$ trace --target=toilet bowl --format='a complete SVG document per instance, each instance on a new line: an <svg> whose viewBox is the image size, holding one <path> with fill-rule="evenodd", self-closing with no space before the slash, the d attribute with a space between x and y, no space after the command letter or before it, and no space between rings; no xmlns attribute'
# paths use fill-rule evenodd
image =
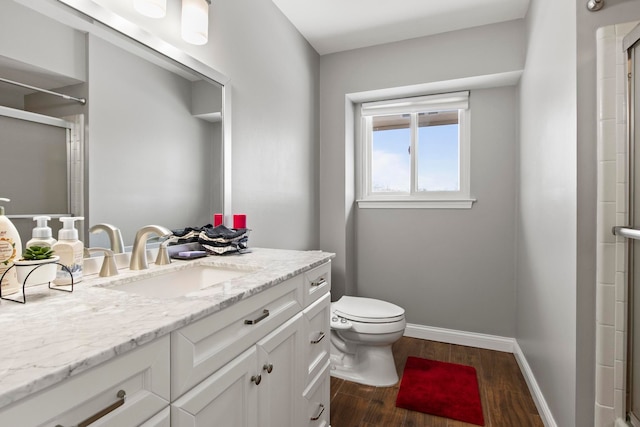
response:
<svg viewBox="0 0 640 427"><path fill-rule="evenodd" d="M393 343L403 336L406 324L404 309L388 302L375 299L349 296L344 296L337 301L331 304L331 376L371 386L392 386L399 381L391 348Z"/></svg>

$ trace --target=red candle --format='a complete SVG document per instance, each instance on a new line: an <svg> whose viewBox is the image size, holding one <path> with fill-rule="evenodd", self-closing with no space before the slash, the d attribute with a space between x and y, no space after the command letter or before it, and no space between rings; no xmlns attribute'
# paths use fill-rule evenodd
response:
<svg viewBox="0 0 640 427"><path fill-rule="evenodd" d="M233 228L235 229L246 228L246 214L234 214L233 217Z"/></svg>
<svg viewBox="0 0 640 427"><path fill-rule="evenodd" d="M216 227L223 224L223 214L221 213L215 213L214 216L214 227Z"/></svg>

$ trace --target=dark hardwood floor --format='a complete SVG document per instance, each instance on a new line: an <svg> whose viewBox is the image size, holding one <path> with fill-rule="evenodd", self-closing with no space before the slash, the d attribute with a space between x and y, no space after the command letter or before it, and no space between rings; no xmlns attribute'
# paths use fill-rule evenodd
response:
<svg viewBox="0 0 640 427"><path fill-rule="evenodd" d="M397 370L401 377L408 356L412 356L447 362L473 366L477 372L485 423L486 427L544 427L525 381L513 355L508 353L403 337L393 347ZM470 427L475 425L394 407L400 383L392 387L370 387L331 377L331 427Z"/></svg>

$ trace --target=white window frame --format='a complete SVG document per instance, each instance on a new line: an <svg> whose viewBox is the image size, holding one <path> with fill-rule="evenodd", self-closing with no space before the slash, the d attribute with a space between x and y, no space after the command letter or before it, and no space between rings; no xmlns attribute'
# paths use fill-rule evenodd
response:
<svg viewBox="0 0 640 427"><path fill-rule="evenodd" d="M358 151L359 183L357 204L359 208L429 208L466 209L471 208L475 199L470 196L470 122L469 91L458 92L362 103L359 109L360 117L355 123L360 123L356 132L356 140L359 145ZM411 193L372 193L371 163L372 159L372 120L374 116L388 115L411 114L411 153L417 153L417 113L451 110L459 110L459 191L437 191L419 192L415 191L417 178L417 155L411 155Z"/></svg>

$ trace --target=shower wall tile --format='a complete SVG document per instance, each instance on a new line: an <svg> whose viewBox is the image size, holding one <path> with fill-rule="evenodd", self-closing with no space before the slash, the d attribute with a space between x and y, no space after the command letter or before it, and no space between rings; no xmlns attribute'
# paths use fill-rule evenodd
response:
<svg viewBox="0 0 640 427"><path fill-rule="evenodd" d="M616 193L615 197L616 203L616 213L626 213L627 209L626 191L627 191L626 187L626 183L616 183ZM618 217L616 217L616 225L620 225L625 224L622 222L618 222Z"/></svg>
<svg viewBox="0 0 640 427"><path fill-rule="evenodd" d="M607 95L616 93L616 78L606 78L598 81L598 88L597 92L600 97L599 114L599 120L616 119L616 97L609 96Z"/></svg>
<svg viewBox="0 0 640 427"><path fill-rule="evenodd" d="M613 408L614 400L613 402L614 390L614 368L600 365L596 369L596 400L600 405Z"/></svg>
<svg viewBox="0 0 640 427"><path fill-rule="evenodd" d="M595 419L595 426L602 427L613 427L613 423L611 420L615 418L615 413L612 407L603 406L599 404L595 404L595 411L594 415Z"/></svg>
<svg viewBox="0 0 640 427"><path fill-rule="evenodd" d="M624 272L618 271L616 272L615 287L615 295L616 301L622 302L626 302L626 289L625 276ZM615 259L618 259L617 255Z"/></svg>
<svg viewBox="0 0 640 427"><path fill-rule="evenodd" d="M625 302L615 302L615 325L616 331L624 332L627 328L626 323L626 311Z"/></svg>
<svg viewBox="0 0 640 427"><path fill-rule="evenodd" d="M598 137L610 141L616 141L617 125L616 120L612 119L600 121L598 128ZM603 161L616 161L616 145L612 144L604 144L599 146L598 151L598 160Z"/></svg>
<svg viewBox="0 0 640 427"><path fill-rule="evenodd" d="M625 417L626 328L627 252L626 239L611 236L611 226L628 224L627 180L626 105L625 91L626 79L626 57L622 50L622 39L637 23L627 23L600 28L596 31L597 59L598 145L597 230L596 339L596 380L595 427L613 427L617 417Z"/></svg>
<svg viewBox="0 0 640 427"><path fill-rule="evenodd" d="M596 330L596 337L603 345L598 348L596 354L596 363L605 366L614 367L615 355L615 338L616 332L612 326L599 325Z"/></svg>
<svg viewBox="0 0 640 427"><path fill-rule="evenodd" d="M597 279L599 284L614 284L615 280L616 264L616 245L609 243L601 243L597 249L597 255L599 260L601 260L600 267L597 273Z"/></svg>
<svg viewBox="0 0 640 427"><path fill-rule="evenodd" d="M616 153L621 153L626 155L627 148L626 133L626 123L617 123L616 142Z"/></svg>
<svg viewBox="0 0 640 427"><path fill-rule="evenodd" d="M598 227L598 232L597 241L600 243L607 243L615 245L616 241L616 236L611 231L616 224L616 208L617 210L616 202L601 202L599 205L599 213L601 220L601 226ZM612 283L614 273L610 275L611 272L607 272L606 278L611 281L606 281L606 283ZM611 268L613 268L613 272L615 272L615 247L611 248L614 252ZM610 185L609 188L616 189L615 185Z"/></svg>
<svg viewBox="0 0 640 427"><path fill-rule="evenodd" d="M616 181L618 183L624 183L626 182L627 172L626 159L626 155L622 153L618 153L616 162L617 166Z"/></svg>
<svg viewBox="0 0 640 427"><path fill-rule="evenodd" d="M597 287L596 316L596 320L601 327L604 326L613 327L615 323L615 285L605 285L599 284ZM613 339L613 331L612 329L609 337ZM613 345L611 350L613 354ZM611 341L612 345L613 341Z"/></svg>
<svg viewBox="0 0 640 427"><path fill-rule="evenodd" d="M625 332L615 331L615 357L614 355L615 360L624 360L626 359L624 342L624 333Z"/></svg>

